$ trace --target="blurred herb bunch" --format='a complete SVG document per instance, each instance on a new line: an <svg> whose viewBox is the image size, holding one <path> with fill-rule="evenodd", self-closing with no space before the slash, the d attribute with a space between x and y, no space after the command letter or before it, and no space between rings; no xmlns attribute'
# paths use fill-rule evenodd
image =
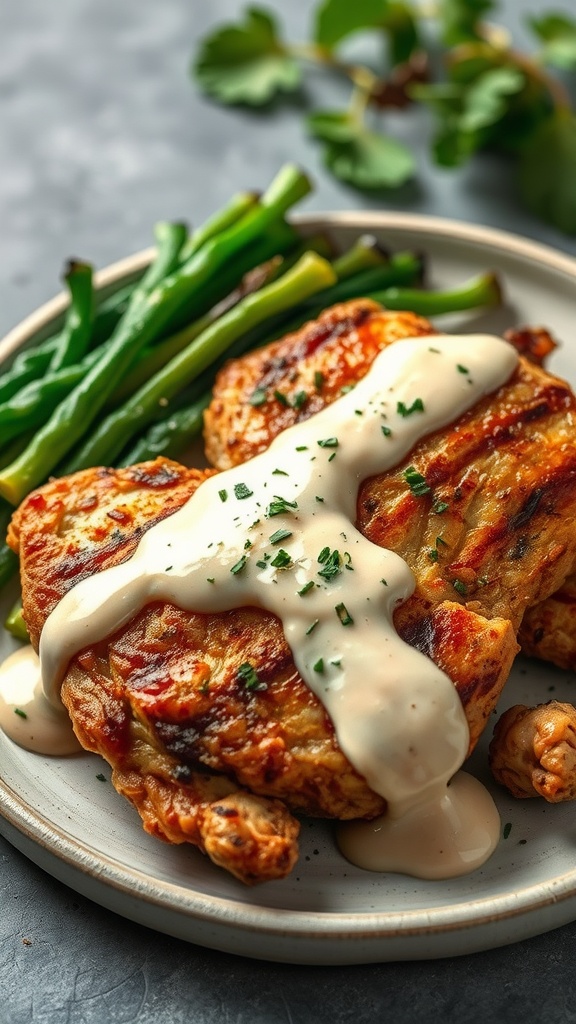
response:
<svg viewBox="0 0 576 1024"><path fill-rule="evenodd" d="M507 154L517 172L519 194L530 211L568 234L576 234L576 117L561 74L576 70L576 20L563 13L549 12L527 19L535 38L534 52L528 54L514 49L507 31L490 20L498 4L493 0L440 0L430 6L403 0L323 0L314 7L311 42L295 44L285 40L273 15L262 7L247 7L239 24L223 25L202 40L193 65L193 73L203 93L224 104L264 107L283 94L300 94L306 73L318 67L350 82L349 102L344 109L315 110L305 116L307 129L323 148L324 164L335 177L362 190L399 187L416 174L414 154L401 142L382 130L382 111L406 108L415 103L428 105L436 125L431 144L435 161L445 167L460 167L478 151L488 149ZM382 55L381 68L348 60L341 49L353 34L363 31L377 37ZM440 64L440 75L431 73Z"/></svg>

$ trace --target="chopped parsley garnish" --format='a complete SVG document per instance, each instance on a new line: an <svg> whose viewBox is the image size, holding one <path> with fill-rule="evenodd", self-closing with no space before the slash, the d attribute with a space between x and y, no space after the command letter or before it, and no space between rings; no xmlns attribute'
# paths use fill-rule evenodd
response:
<svg viewBox="0 0 576 1024"><path fill-rule="evenodd" d="M222 502L226 502L226 501L228 497L228 493L226 489L222 489L218 491L219 496Z"/></svg>
<svg viewBox="0 0 576 1024"><path fill-rule="evenodd" d="M289 474L285 471L281 469L277 468L275 468L272 472L273 475L278 475L289 476Z"/></svg>
<svg viewBox="0 0 576 1024"><path fill-rule="evenodd" d="M315 371L314 376L314 385L317 391L321 390L324 384L324 374L320 371Z"/></svg>
<svg viewBox="0 0 576 1024"><path fill-rule="evenodd" d="M20 717L24 719L27 719L28 717L27 713L21 709L17 707L15 708L14 709L14 713Z"/></svg>
<svg viewBox="0 0 576 1024"><path fill-rule="evenodd" d="M265 389L261 388L256 388L252 394L249 399L249 403L253 406L257 407L265 403L267 398Z"/></svg>
<svg viewBox="0 0 576 1024"><path fill-rule="evenodd" d="M431 488L427 483L424 476L417 471L415 467L411 465L404 471L403 475L412 493L417 497L421 497L430 492Z"/></svg>
<svg viewBox="0 0 576 1024"><path fill-rule="evenodd" d="M509 837L512 828L512 824L511 822L507 822L504 826L503 831L503 838L506 839Z"/></svg>
<svg viewBox="0 0 576 1024"><path fill-rule="evenodd" d="M323 497L316 495L315 498L316 501L322 503L326 500Z"/></svg>
<svg viewBox="0 0 576 1024"><path fill-rule="evenodd" d="M292 563L292 559L290 555L283 549L281 547L270 564L276 568L288 568Z"/></svg>
<svg viewBox="0 0 576 1024"><path fill-rule="evenodd" d="M239 574L245 567L247 562L247 555L242 555L240 559L230 568L230 572L235 575Z"/></svg>
<svg viewBox="0 0 576 1024"><path fill-rule="evenodd" d="M97 781L106 782L106 778L104 774L100 773L97 773L96 776Z"/></svg>
<svg viewBox="0 0 576 1024"><path fill-rule="evenodd" d="M469 369L461 364L457 364L457 371L463 374L469 374Z"/></svg>
<svg viewBox="0 0 576 1024"><path fill-rule="evenodd" d="M296 510L298 507L297 502L291 502L280 496L274 494L274 499L270 504L266 512L267 517L271 517Z"/></svg>
<svg viewBox="0 0 576 1024"><path fill-rule="evenodd" d="M334 448L338 447L338 441L337 437L330 437L330 438L318 440L318 445L323 448Z"/></svg>
<svg viewBox="0 0 576 1024"><path fill-rule="evenodd" d="M308 446L304 445L299 445L301 446L297 446L295 450L298 452L304 451L308 450Z"/></svg>
<svg viewBox="0 0 576 1024"><path fill-rule="evenodd" d="M263 569L267 568L268 564L265 560L258 560L257 562L256 560L256 565L258 568Z"/></svg>
<svg viewBox="0 0 576 1024"><path fill-rule="evenodd" d="M456 579L451 582L453 587L460 595L465 596L467 595L467 587L465 583L458 579Z"/></svg>
<svg viewBox="0 0 576 1024"><path fill-rule="evenodd" d="M319 619L315 619L311 624L306 631L306 635L310 635L314 629L315 629L319 622Z"/></svg>
<svg viewBox="0 0 576 1024"><path fill-rule="evenodd" d="M249 538L245 541L244 548L246 550L250 549L253 545L252 546L252 542Z"/></svg>
<svg viewBox="0 0 576 1024"><path fill-rule="evenodd" d="M336 456L336 452L334 451L330 456L328 460L329 462L333 461L333 460Z"/></svg>
<svg viewBox="0 0 576 1024"><path fill-rule="evenodd" d="M308 395L306 391L300 389L294 396L292 400L292 405L296 410L300 410L304 405L308 399Z"/></svg>
<svg viewBox="0 0 576 1024"><path fill-rule="evenodd" d="M286 406L290 405L287 396L282 392L278 390L273 391L274 396L282 405Z"/></svg>
<svg viewBox="0 0 576 1024"><path fill-rule="evenodd" d="M386 437L390 437L392 433L392 431L389 427L385 425L381 425L382 434Z"/></svg>
<svg viewBox="0 0 576 1024"><path fill-rule="evenodd" d="M440 514L447 510L449 506L447 502L439 500L440 499L435 499L433 503L431 511L436 514Z"/></svg>
<svg viewBox="0 0 576 1024"><path fill-rule="evenodd" d="M298 596L303 596L311 590L315 585L314 581L310 580L297 592Z"/></svg>
<svg viewBox="0 0 576 1024"><path fill-rule="evenodd" d="M437 536L435 542L437 548L440 545L448 547L447 543L441 536Z"/></svg>
<svg viewBox="0 0 576 1024"><path fill-rule="evenodd" d="M252 664L248 662L244 662L239 667L237 671L237 679L244 684L246 690L254 691L257 690L263 690L267 688L265 683L260 678L256 670Z"/></svg>
<svg viewBox="0 0 576 1024"><path fill-rule="evenodd" d="M354 620L348 611L344 603L340 603L334 608L342 625L345 626L352 624Z"/></svg>
<svg viewBox="0 0 576 1024"><path fill-rule="evenodd" d="M215 582L215 578L213 577L208 577L206 581L212 584Z"/></svg>
<svg viewBox="0 0 576 1024"><path fill-rule="evenodd" d="M253 492L245 483L241 482L234 485L234 493L236 498L240 500L245 499L253 495Z"/></svg>
<svg viewBox="0 0 576 1024"><path fill-rule="evenodd" d="M324 671L324 662L323 658L319 658L313 666L313 670L318 673L323 673Z"/></svg>
<svg viewBox="0 0 576 1024"><path fill-rule="evenodd" d="M397 411L402 417L406 417L416 412L424 412L424 405L421 398L416 398L413 402L411 406L407 406L404 402L399 401L397 404Z"/></svg>
<svg viewBox="0 0 576 1024"><path fill-rule="evenodd" d="M285 529L281 528L273 533L269 538L270 543L275 544L279 543L284 540L288 539L292 535L292 531Z"/></svg>
<svg viewBox="0 0 576 1024"><path fill-rule="evenodd" d="M380 581L384 586L388 586L388 583L386 579L384 578L383 577Z"/></svg>
<svg viewBox="0 0 576 1024"><path fill-rule="evenodd" d="M318 555L318 562L323 565L322 569L318 570L318 574L328 582L334 579L342 570L342 557L337 549L332 550L328 547L324 547Z"/></svg>
<svg viewBox="0 0 576 1024"><path fill-rule="evenodd" d="M430 561L435 563L438 562L438 552L437 548L432 548L428 550L428 557Z"/></svg>

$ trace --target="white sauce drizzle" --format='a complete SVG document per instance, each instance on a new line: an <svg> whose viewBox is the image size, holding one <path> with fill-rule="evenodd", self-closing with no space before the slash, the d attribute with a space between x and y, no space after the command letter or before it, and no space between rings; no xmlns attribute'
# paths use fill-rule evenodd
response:
<svg viewBox="0 0 576 1024"><path fill-rule="evenodd" d="M43 691L39 660L31 645L26 645L12 653L0 666L0 725L7 736L20 746L33 752L56 755L66 755L80 751L81 747L71 728L68 715L62 704L58 707L48 701Z"/></svg>
<svg viewBox="0 0 576 1024"><path fill-rule="evenodd" d="M344 854L365 868L398 870L426 877L445 877L475 868L489 856L498 838L499 819L490 797L474 779L476 798L466 814L471 788L447 784L464 761L470 739L466 719L454 684L432 661L400 640L391 622L395 607L413 592L415 578L405 562L392 552L372 544L354 528L358 486L365 478L392 468L408 454L422 436L447 425L507 380L517 364L517 352L500 338L480 335L404 339L385 349L352 391L310 419L283 432L261 456L206 481L182 509L147 531L130 560L79 583L61 600L44 625L40 647L44 691L58 708L60 683L73 654L126 625L148 601L165 600L191 611L216 612L243 606L259 606L279 616L300 674L329 711L341 750L374 790L388 800L388 813L382 821L343 826L340 842ZM426 853L436 866L421 868L422 841L417 838L432 818L441 832L431 846L451 854ZM338 573L329 580L319 574L330 564L317 558L325 548L339 551ZM485 820L484 841L478 843L478 820ZM273 565L281 550L289 566ZM375 855L374 838L387 836ZM476 814L480 790L483 810ZM290 534L275 540L278 529Z"/></svg>

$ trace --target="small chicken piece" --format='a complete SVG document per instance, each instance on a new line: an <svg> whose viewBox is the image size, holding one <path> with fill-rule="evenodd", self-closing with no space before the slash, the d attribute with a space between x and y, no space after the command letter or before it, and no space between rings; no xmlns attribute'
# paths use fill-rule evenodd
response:
<svg viewBox="0 0 576 1024"><path fill-rule="evenodd" d="M490 746L489 756L490 766L495 779L504 786L517 798L542 796L549 802L554 803L576 799L576 709L570 704L554 701L534 706L516 705L508 709L497 722Z"/></svg>
<svg viewBox="0 0 576 1024"><path fill-rule="evenodd" d="M571 575L553 595L529 609L524 616L518 635L518 639L523 651L526 655L548 661L565 670L576 671L576 575Z"/></svg>

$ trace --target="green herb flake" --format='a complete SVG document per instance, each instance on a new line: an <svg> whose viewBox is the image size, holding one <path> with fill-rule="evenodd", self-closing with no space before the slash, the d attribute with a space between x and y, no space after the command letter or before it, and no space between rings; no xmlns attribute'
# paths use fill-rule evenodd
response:
<svg viewBox="0 0 576 1024"><path fill-rule="evenodd" d="M344 603L340 603L334 608L342 625L347 626L353 624L354 621L353 618L348 611Z"/></svg>
<svg viewBox="0 0 576 1024"><path fill-rule="evenodd" d="M278 495L274 495L274 499L270 504L266 512L267 517L271 517L282 514L292 512L298 508L297 502L292 502Z"/></svg>
<svg viewBox="0 0 576 1024"><path fill-rule="evenodd" d="M435 499L433 503L431 511L435 514L440 514L447 510L449 506L447 502Z"/></svg>
<svg viewBox="0 0 576 1024"><path fill-rule="evenodd" d="M269 538L270 543L275 544L287 539L292 536L292 531L285 529L281 528L273 533Z"/></svg>
<svg viewBox="0 0 576 1024"><path fill-rule="evenodd" d="M215 580L215 578L213 577L208 577L207 580L208 583L214 584Z"/></svg>
<svg viewBox="0 0 576 1024"><path fill-rule="evenodd" d="M436 548L440 545L447 547L449 546L445 540L440 536L437 536L435 540Z"/></svg>
<svg viewBox="0 0 576 1024"><path fill-rule="evenodd" d="M420 498L431 491L430 487L426 482L424 476L417 471L415 467L411 465L404 471L403 476L413 495Z"/></svg>
<svg viewBox="0 0 576 1024"><path fill-rule="evenodd" d="M287 396L282 392L278 390L274 390L273 394L279 403L287 407L289 406L289 401Z"/></svg>
<svg viewBox="0 0 576 1024"><path fill-rule="evenodd" d="M322 503L326 500L323 497L316 495L315 498L316 501L320 503Z"/></svg>
<svg viewBox="0 0 576 1024"><path fill-rule="evenodd" d="M285 471L278 468L276 468L272 471L272 475L276 475L289 476L288 472Z"/></svg>
<svg viewBox="0 0 576 1024"><path fill-rule="evenodd" d="M218 492L220 499L222 502L226 502L228 498L228 493L226 489L222 489L218 491Z"/></svg>
<svg viewBox="0 0 576 1024"><path fill-rule="evenodd" d="M261 406L265 403L267 398L266 391L262 388L256 388L253 392L249 399L249 404L255 407Z"/></svg>
<svg viewBox="0 0 576 1024"><path fill-rule="evenodd" d="M432 548L428 550L428 557L430 561L434 563L438 562L438 551L436 548Z"/></svg>
<svg viewBox="0 0 576 1024"><path fill-rule="evenodd" d="M240 559L230 568L230 572L235 575L238 575L245 567L247 563L247 555L242 555Z"/></svg>
<svg viewBox="0 0 576 1024"><path fill-rule="evenodd" d="M409 407L403 402L399 401L397 404L397 410L398 414L405 418L416 412L424 412L424 404L421 398L416 398Z"/></svg>
<svg viewBox="0 0 576 1024"><path fill-rule="evenodd" d="M252 548L252 541L249 539L248 538L245 542L244 547L245 550Z"/></svg>
<svg viewBox="0 0 576 1024"><path fill-rule="evenodd" d="M308 446L304 445L300 445L302 446L297 446L295 450L298 452L306 451L308 450Z"/></svg>
<svg viewBox="0 0 576 1024"><path fill-rule="evenodd" d="M102 782L106 782L106 778L104 774L100 773L97 773L96 776L95 776L98 781Z"/></svg>
<svg viewBox="0 0 576 1024"><path fill-rule="evenodd" d="M240 500L246 499L253 495L253 492L245 483L241 482L234 485L234 493L236 498Z"/></svg>
<svg viewBox="0 0 576 1024"><path fill-rule="evenodd" d="M264 560L259 560L255 563L258 568L263 569L267 568L268 567L268 563Z"/></svg>
<svg viewBox="0 0 576 1024"><path fill-rule="evenodd" d="M315 371L314 376L314 386L317 391L321 390L324 384L324 374L320 371Z"/></svg>
<svg viewBox="0 0 576 1024"><path fill-rule="evenodd" d="M388 583L386 579L384 578L383 577L380 581L384 586L388 586Z"/></svg>
<svg viewBox="0 0 576 1024"><path fill-rule="evenodd" d="M315 585L314 581L310 580L297 592L298 596L303 596L309 592Z"/></svg>
<svg viewBox="0 0 576 1024"><path fill-rule="evenodd" d="M324 671L324 662L323 658L319 658L313 666L313 670L321 675Z"/></svg>
<svg viewBox="0 0 576 1024"><path fill-rule="evenodd" d="M165 572L168 572L172 570L173 568L173 566L171 565L167 567L166 566Z"/></svg>
<svg viewBox="0 0 576 1024"><path fill-rule="evenodd" d="M381 429L382 433L385 437L390 437L392 434L392 429L385 425L381 425Z"/></svg>
<svg viewBox="0 0 576 1024"><path fill-rule="evenodd" d="M27 713L21 709L17 707L15 708L14 709L14 713L23 719L27 719L28 717Z"/></svg>
<svg viewBox="0 0 576 1024"><path fill-rule="evenodd" d="M330 437L330 438L318 440L318 445L323 448L337 448L339 443L337 437Z"/></svg>
<svg viewBox="0 0 576 1024"><path fill-rule="evenodd" d="M503 831L503 837L505 840L508 839L512 829L512 824L511 822L507 822L504 826Z"/></svg>
<svg viewBox="0 0 576 1024"><path fill-rule="evenodd" d="M320 553L317 559L319 563L323 565L322 569L318 570L318 575L328 582L332 581L342 570L342 557L337 549L331 550L326 546Z"/></svg>
<svg viewBox="0 0 576 1024"><path fill-rule="evenodd" d="M254 666L249 662L243 662L237 670L236 677L244 686L246 690L255 691L265 690L267 686L260 678Z"/></svg>
<svg viewBox="0 0 576 1024"><path fill-rule="evenodd" d="M303 390L300 390L293 396L292 401L292 407L299 410L304 406L308 398L307 392Z"/></svg>
<svg viewBox="0 0 576 1024"><path fill-rule="evenodd" d="M284 549L280 548L275 556L270 563L272 567L284 569L289 567L293 564L291 556Z"/></svg>
<svg viewBox="0 0 576 1024"><path fill-rule="evenodd" d="M319 619L315 619L311 624L306 631L306 635L310 635L317 626L319 623Z"/></svg>
<svg viewBox="0 0 576 1024"><path fill-rule="evenodd" d="M469 369L461 364L457 364L457 369L459 373L464 374L469 374Z"/></svg>
<svg viewBox="0 0 576 1024"><path fill-rule="evenodd" d="M465 583L458 579L452 581L453 588L462 596L467 596L467 587Z"/></svg>

